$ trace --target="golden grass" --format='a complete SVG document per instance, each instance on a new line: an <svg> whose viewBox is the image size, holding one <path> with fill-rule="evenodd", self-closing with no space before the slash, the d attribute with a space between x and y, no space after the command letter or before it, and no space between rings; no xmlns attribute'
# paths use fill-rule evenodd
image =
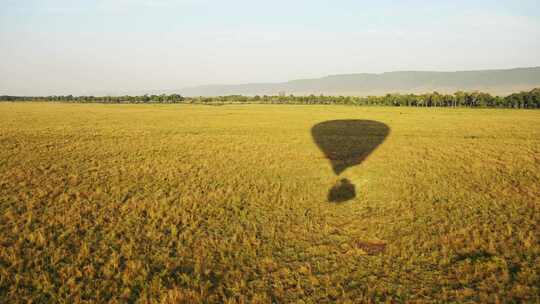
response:
<svg viewBox="0 0 540 304"><path fill-rule="evenodd" d="M540 111L507 110L318 106L240 105L235 106L30 104L2 103L0 107L0 298L2 302L135 302L212 302L243 303L296 302L300 303L406 301L539 302L540 295ZM337 119L362 119L382 122L391 129L387 139L362 163L335 177L329 162L313 141L309 130L317 123ZM328 190L342 177L356 185L356 199L338 204L326 201Z"/></svg>

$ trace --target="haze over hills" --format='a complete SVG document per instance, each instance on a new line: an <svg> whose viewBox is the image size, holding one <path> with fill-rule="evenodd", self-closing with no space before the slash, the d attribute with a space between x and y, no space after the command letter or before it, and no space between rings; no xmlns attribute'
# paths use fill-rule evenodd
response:
<svg viewBox="0 0 540 304"><path fill-rule="evenodd" d="M496 95L505 95L523 90L529 90L536 87L540 87L540 67L532 67L528 68L521 68L494 70L461 71L451 72L419 71L402 71L377 74L368 73L333 75L320 78L295 80L278 83L255 83L231 85L208 85L185 88L181 90L181 95L190 96L251 95L276 95L280 93L299 95L319 94L330 95L354 95L358 96L377 95L383 95L389 93L421 93L437 91L441 93L453 93L460 90L465 91L479 91L486 92Z"/></svg>

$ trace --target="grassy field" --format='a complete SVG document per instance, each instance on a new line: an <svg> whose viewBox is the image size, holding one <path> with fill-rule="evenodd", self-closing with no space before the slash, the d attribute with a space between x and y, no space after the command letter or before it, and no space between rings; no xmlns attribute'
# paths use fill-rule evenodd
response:
<svg viewBox="0 0 540 304"><path fill-rule="evenodd" d="M235 106L145 105L96 105L28 103L0 103L0 302L9 302L156 302L265 303L388 302L540 302L540 111L463 109L318 106L239 105ZM359 163L349 162L344 170L332 165L333 158L313 136L316 125L330 120L373 121L387 128L386 137L374 130L358 134L373 150ZM349 200L338 203L329 201L329 192L345 179L356 188Z"/></svg>

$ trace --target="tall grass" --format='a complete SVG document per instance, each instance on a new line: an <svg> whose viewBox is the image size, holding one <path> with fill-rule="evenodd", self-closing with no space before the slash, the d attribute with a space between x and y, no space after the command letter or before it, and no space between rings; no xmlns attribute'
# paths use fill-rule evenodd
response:
<svg viewBox="0 0 540 304"><path fill-rule="evenodd" d="M246 303L293 302L402 302L409 301L540 302L540 226L540 112L523 110L437 109L319 106L247 105L241 106L26 104L1 103L0 108L0 298L2 302L211 302ZM382 122L391 129L387 138L362 164L346 169L339 177L334 174L330 163L311 138L310 129L319 122L341 119L362 119ZM342 177L356 185L356 198L340 204L327 202L327 191Z"/></svg>

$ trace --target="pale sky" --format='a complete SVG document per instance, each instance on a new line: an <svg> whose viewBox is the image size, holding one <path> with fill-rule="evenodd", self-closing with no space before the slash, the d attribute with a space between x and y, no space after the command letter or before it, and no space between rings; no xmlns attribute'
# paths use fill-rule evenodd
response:
<svg viewBox="0 0 540 304"><path fill-rule="evenodd" d="M236 0L222 1L214 0L0 0L0 95L86 95L158 93L175 91L181 94L182 87L205 84L226 84L260 82L275 82L345 73L382 72L401 70L429 70L446 71L540 66L540 1L464 1L431 1L277 0L258 1Z"/></svg>

